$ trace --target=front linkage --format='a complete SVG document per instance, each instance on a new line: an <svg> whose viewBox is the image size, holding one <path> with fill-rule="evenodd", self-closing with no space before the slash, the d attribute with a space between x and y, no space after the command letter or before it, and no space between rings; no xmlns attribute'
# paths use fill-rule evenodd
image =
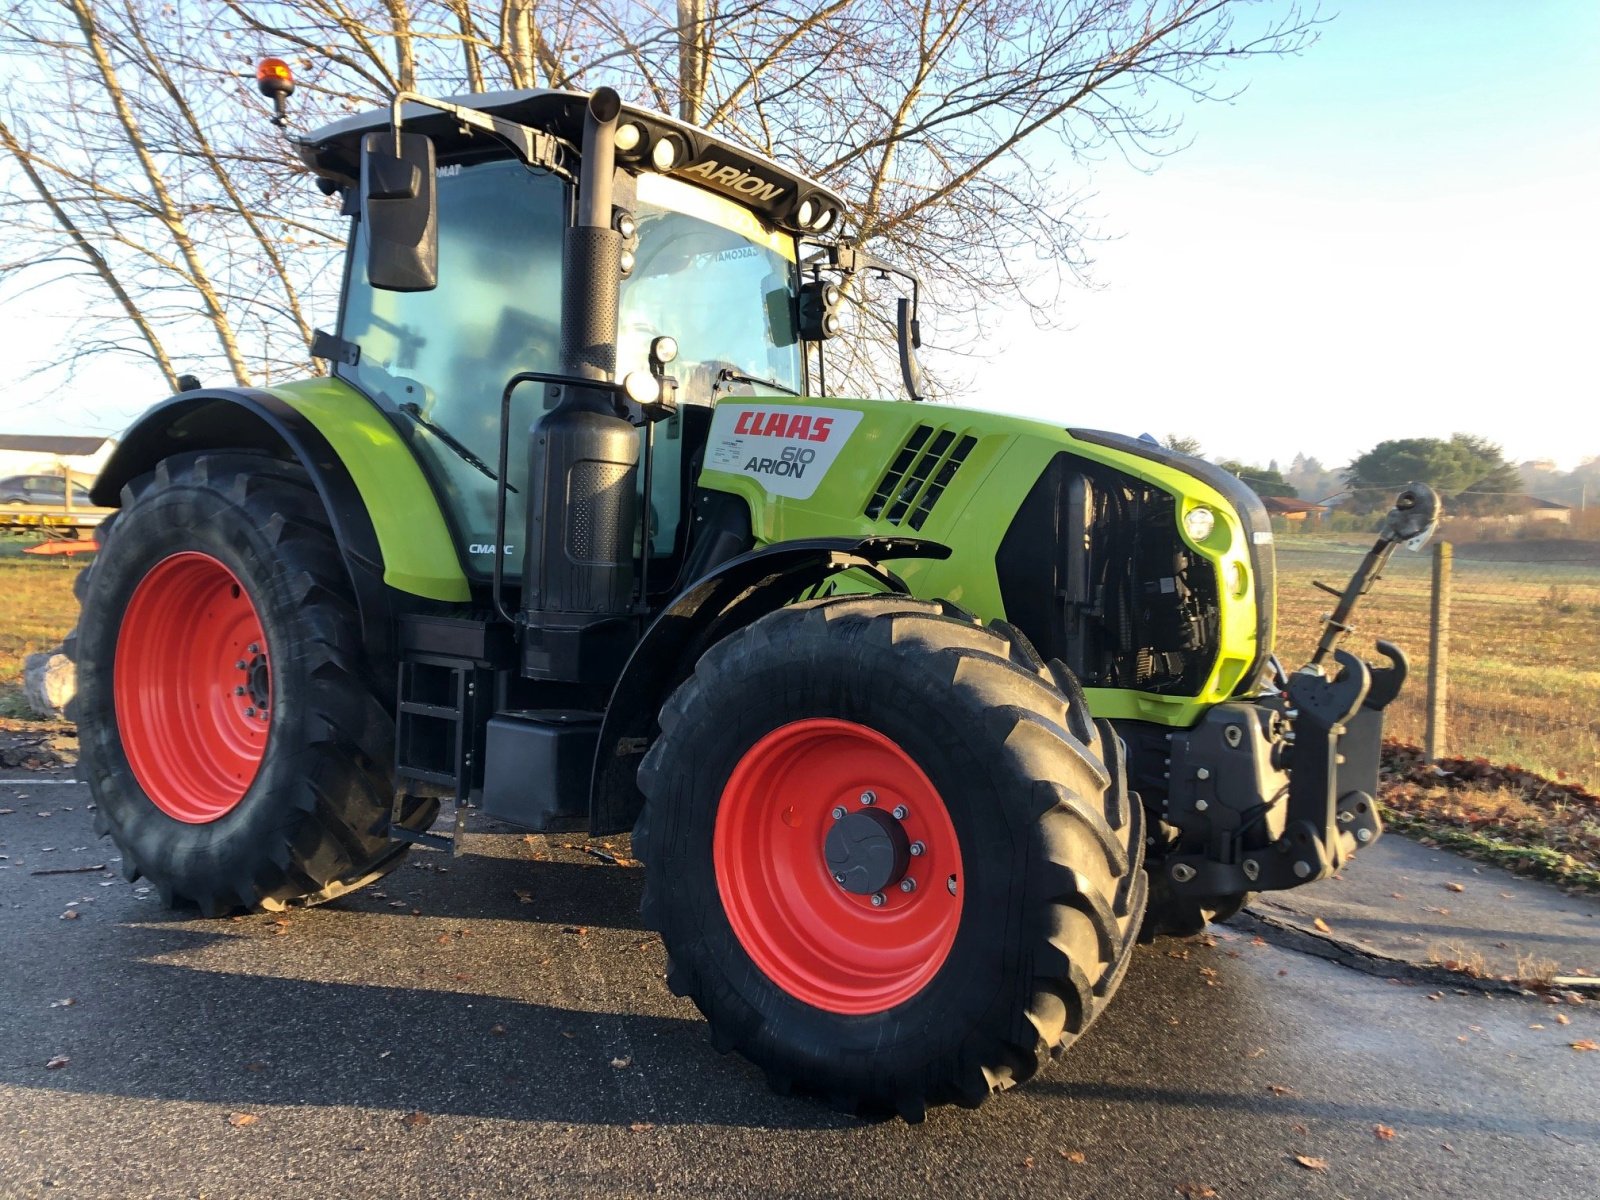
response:
<svg viewBox="0 0 1600 1200"><path fill-rule="evenodd" d="M1375 543L1342 591L1318 585L1339 598L1309 663L1287 679L1274 663L1274 688L1259 698L1215 705L1194 728L1171 734L1166 803L1157 816L1171 851L1161 861L1162 883L1172 896L1207 905L1253 891L1286 889L1329 876L1383 832L1375 801L1384 710L1399 694L1409 667L1402 651L1381 639L1375 646L1388 665L1372 666L1337 646L1359 599L1370 591L1395 548L1404 543L1418 549L1438 526L1439 500L1428 486L1414 483L1401 492Z"/></svg>

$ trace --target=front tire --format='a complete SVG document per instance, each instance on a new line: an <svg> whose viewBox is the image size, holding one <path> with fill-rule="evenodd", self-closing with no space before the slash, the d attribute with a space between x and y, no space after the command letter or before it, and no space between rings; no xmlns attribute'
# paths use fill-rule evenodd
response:
<svg viewBox="0 0 1600 1200"><path fill-rule="evenodd" d="M1121 773L1120 744L1089 719L1074 681L1042 663L1022 635L1000 624L986 629L943 605L897 596L831 598L781 609L712 647L669 701L639 779L647 801L634 838L646 872L644 914L667 946L670 986L702 1008L719 1049L736 1049L763 1068L774 1087L816 1093L851 1111L921 1117L928 1103L976 1104L1031 1075L1087 1029L1116 989L1129 958L1144 906L1142 811L1130 801Z"/></svg>
<svg viewBox="0 0 1600 1200"><path fill-rule="evenodd" d="M147 877L171 906L191 902L207 915L329 899L377 878L397 864L405 847L389 841L394 725L361 653L360 624L336 544L310 479L295 465L247 453L204 453L171 458L123 490L121 511L102 525L102 550L81 577L82 619L67 648L77 667L78 689L70 714L79 726L82 758L97 805L96 828L116 841L127 878ZM431 823L438 801L414 801L406 825Z"/></svg>

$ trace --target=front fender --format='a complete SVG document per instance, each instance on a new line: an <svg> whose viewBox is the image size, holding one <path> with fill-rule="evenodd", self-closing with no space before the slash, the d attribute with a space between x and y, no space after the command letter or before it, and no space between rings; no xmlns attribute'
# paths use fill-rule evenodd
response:
<svg viewBox="0 0 1600 1200"><path fill-rule="evenodd" d="M644 802L636 783L637 768L658 731L657 714L668 696L692 671L699 658L712 644L796 599L800 594L843 571L858 570L872 577L888 591L909 593L904 583L880 564L898 558L946 559L952 551L945 545L920 539L889 537L831 537L795 541L759 548L725 562L683 591L653 622L631 656L614 689L602 723L591 780L590 823L595 835L630 831Z"/></svg>

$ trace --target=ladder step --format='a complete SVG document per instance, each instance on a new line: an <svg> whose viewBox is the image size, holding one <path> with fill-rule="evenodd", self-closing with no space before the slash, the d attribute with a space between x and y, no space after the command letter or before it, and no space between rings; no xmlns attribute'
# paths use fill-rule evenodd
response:
<svg viewBox="0 0 1600 1200"><path fill-rule="evenodd" d="M431 704L413 701L400 701L398 707L400 713L455 721L459 720L462 714L460 709L454 706Z"/></svg>

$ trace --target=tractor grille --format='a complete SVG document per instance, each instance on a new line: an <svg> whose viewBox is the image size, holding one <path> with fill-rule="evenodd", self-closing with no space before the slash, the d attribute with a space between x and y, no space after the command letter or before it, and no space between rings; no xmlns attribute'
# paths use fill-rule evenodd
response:
<svg viewBox="0 0 1600 1200"><path fill-rule="evenodd" d="M868 518L920 530L937 502L977 443L976 437L944 429L936 431L931 426L918 425L878 485L865 510Z"/></svg>

